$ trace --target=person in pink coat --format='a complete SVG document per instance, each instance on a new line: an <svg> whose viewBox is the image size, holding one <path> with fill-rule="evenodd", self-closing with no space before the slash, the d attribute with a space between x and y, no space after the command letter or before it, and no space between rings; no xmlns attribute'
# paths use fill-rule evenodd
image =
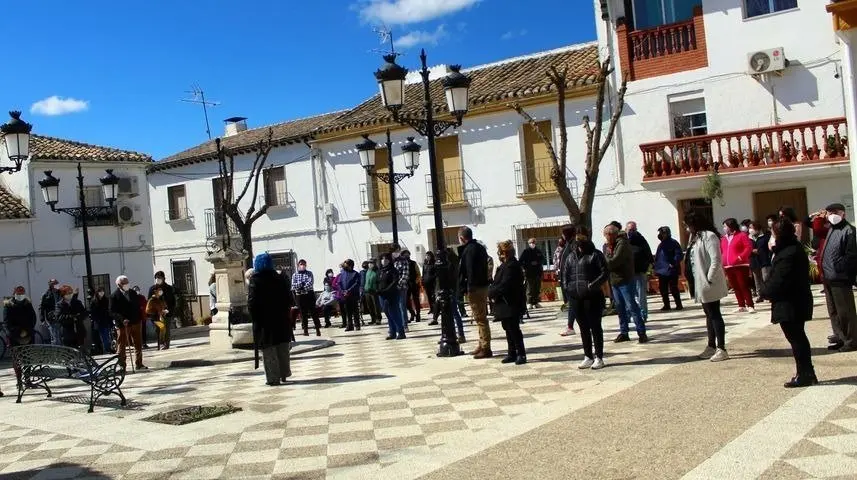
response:
<svg viewBox="0 0 857 480"><path fill-rule="evenodd" d="M727 278L734 291L738 304L738 308L734 313L740 313L744 312L755 313L753 300L749 283L750 273L750 259L753 248L752 242L747 234L741 231L736 218L729 218L723 221L724 235L721 239L721 251L723 263Z"/></svg>

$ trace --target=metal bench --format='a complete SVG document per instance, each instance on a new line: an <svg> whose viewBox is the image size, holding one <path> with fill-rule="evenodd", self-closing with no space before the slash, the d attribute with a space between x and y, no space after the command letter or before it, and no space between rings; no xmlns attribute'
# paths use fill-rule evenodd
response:
<svg viewBox="0 0 857 480"><path fill-rule="evenodd" d="M119 356L113 356L100 364L93 358L74 348L50 345L25 345L12 348L12 357L17 379L18 394L16 403L20 403L25 390L33 388L46 389L48 398L52 397L52 392L47 382L57 379L70 379L82 381L90 386L91 393L88 412L92 414L96 401L102 396L116 394L121 400L121 405L125 406L127 402L120 388L125 378L125 368L119 364Z"/></svg>

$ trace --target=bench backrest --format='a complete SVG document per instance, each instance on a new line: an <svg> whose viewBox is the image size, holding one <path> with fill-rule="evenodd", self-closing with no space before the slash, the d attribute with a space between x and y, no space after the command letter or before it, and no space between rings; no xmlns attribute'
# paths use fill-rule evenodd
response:
<svg viewBox="0 0 857 480"><path fill-rule="evenodd" d="M63 346L32 344L13 347L12 352L13 363L16 367L39 366L48 366L68 368L78 370L88 371L92 370L95 364L94 360L77 349Z"/></svg>

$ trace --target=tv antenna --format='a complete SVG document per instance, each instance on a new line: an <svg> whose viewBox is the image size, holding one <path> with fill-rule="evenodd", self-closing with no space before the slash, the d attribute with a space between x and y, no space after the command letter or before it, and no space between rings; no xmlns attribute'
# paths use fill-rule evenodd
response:
<svg viewBox="0 0 857 480"><path fill-rule="evenodd" d="M189 98L181 99L182 102L198 104L202 106L204 114L206 126L206 130L209 140L211 139L211 134L207 110L208 106L217 106L222 103L218 101L206 101L204 92L198 84L193 84L190 91L184 91L192 96Z"/></svg>
<svg viewBox="0 0 857 480"><path fill-rule="evenodd" d="M389 52L382 49L374 49L373 52L385 54L389 54L399 56L400 54L395 51L393 39L393 35L391 30L383 24L380 26L373 27L373 32L375 32L378 36L382 45L389 42L390 48Z"/></svg>

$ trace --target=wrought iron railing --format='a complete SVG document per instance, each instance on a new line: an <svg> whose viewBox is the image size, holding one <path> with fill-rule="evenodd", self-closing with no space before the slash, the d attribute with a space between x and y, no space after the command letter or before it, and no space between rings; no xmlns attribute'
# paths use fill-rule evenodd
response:
<svg viewBox="0 0 857 480"><path fill-rule="evenodd" d="M234 222L228 218L224 218L224 215L216 209L212 208L209 208L204 211L206 231L206 237L209 239L221 237L225 236L228 232L231 238L238 238L238 231Z"/></svg>
<svg viewBox="0 0 857 480"><path fill-rule="evenodd" d="M269 208L292 208L296 202L289 192L268 192L261 195L260 196L257 202L257 209L263 205L267 204Z"/></svg>
<svg viewBox="0 0 857 480"><path fill-rule="evenodd" d="M514 164L516 187L516 193L518 197L523 197L528 195L551 194L557 194L557 190L552 178L553 164L533 164L526 162L515 162ZM579 198L579 188L577 178L570 169L566 168L566 181L573 198Z"/></svg>
<svg viewBox="0 0 857 480"><path fill-rule="evenodd" d="M189 209L185 208L178 209L169 209L164 211L165 222L173 222L192 219L192 215Z"/></svg>
<svg viewBox="0 0 857 480"><path fill-rule="evenodd" d="M441 200L441 204L445 205L462 204L474 205L474 193L480 191L472 179L465 170L455 170L453 171L442 172L438 179L438 189ZM425 182L427 198L427 206L431 207L433 204L433 196L431 184L431 174L425 174Z"/></svg>
<svg viewBox="0 0 857 480"><path fill-rule="evenodd" d="M363 214L386 212L390 212L390 201L388 191L388 185L379 182L378 188L383 189L384 193L372 191L373 185L364 183L359 185L361 212ZM396 205L398 213L408 213L410 210L410 199L400 187L396 185Z"/></svg>
<svg viewBox="0 0 857 480"><path fill-rule="evenodd" d="M637 61L668 56L684 52L696 50L698 46L694 18L688 20L643 30L629 31L631 61Z"/></svg>
<svg viewBox="0 0 857 480"><path fill-rule="evenodd" d="M118 224L117 216L115 208L88 208L86 214L87 227L113 226L117 226ZM82 228L82 218L78 215L74 215L74 226L77 228Z"/></svg>
<svg viewBox="0 0 857 480"><path fill-rule="evenodd" d="M735 170L778 167L793 164L845 160L849 157L846 119L841 117L737 131L667 140L639 145L643 155L644 179L700 174L714 169L715 164L720 172Z"/></svg>

